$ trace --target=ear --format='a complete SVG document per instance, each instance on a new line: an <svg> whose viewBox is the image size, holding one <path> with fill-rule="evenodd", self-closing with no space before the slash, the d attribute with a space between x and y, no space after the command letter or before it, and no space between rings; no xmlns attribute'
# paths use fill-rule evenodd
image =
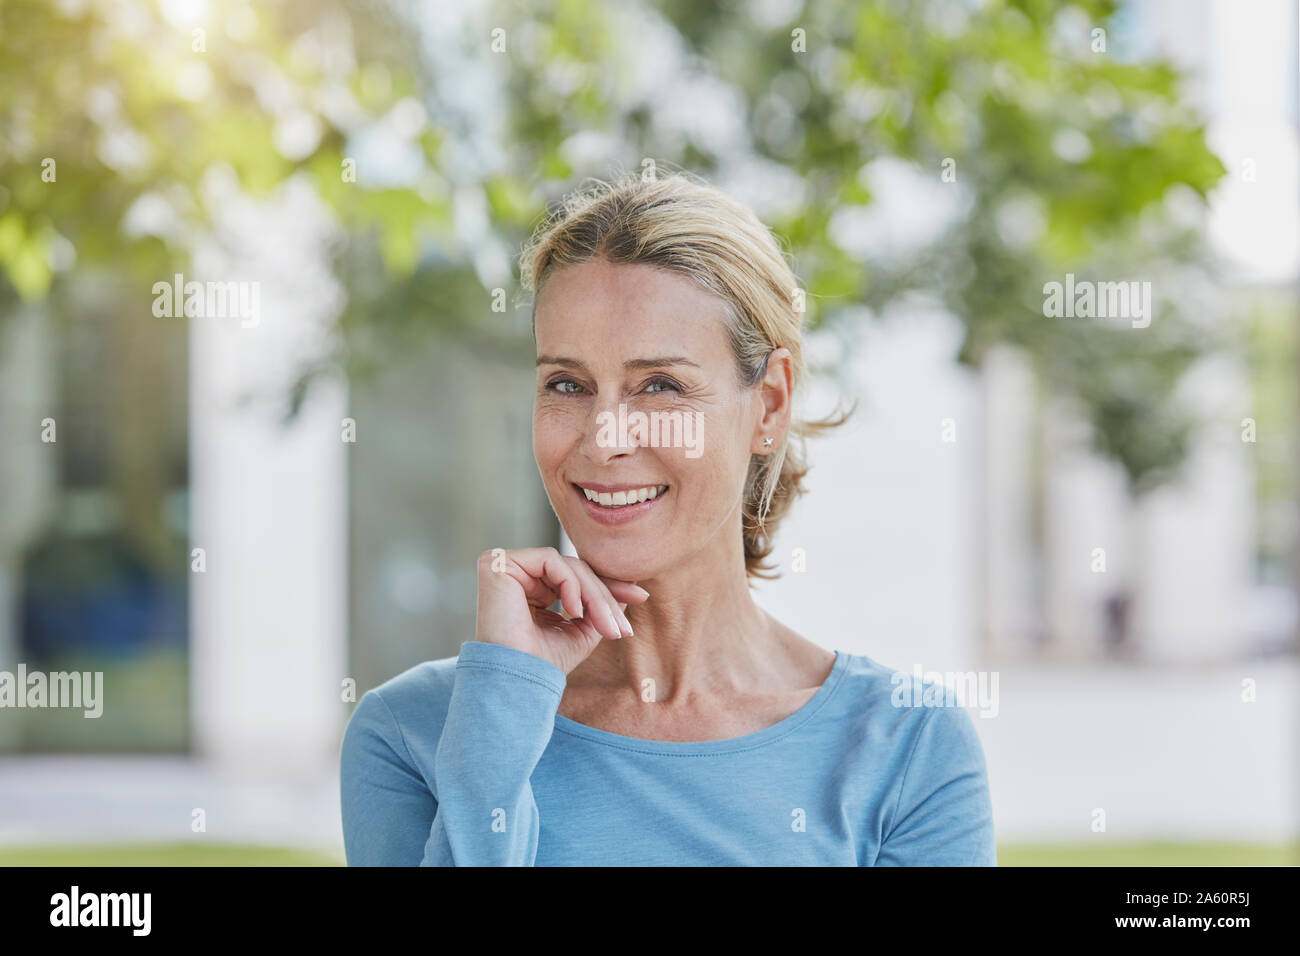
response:
<svg viewBox="0 0 1300 956"><path fill-rule="evenodd" d="M772 351L767 360L765 376L757 385L762 413L751 442L751 454L771 454L780 448L786 434L792 412L793 378L793 360L791 352L786 347L778 347ZM764 438L772 438L771 445L763 445Z"/></svg>

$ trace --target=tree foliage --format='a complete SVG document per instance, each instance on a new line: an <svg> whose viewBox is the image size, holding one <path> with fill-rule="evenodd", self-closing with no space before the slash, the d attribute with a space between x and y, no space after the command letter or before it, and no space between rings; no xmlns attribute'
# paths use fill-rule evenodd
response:
<svg viewBox="0 0 1300 956"><path fill-rule="evenodd" d="M547 206L584 177L656 164L687 168L727 186L738 183L787 245L810 303L809 325L859 322L907 296L928 296L960 319L965 329L959 360L977 366L997 343L1024 349L1052 391L1077 403L1102 450L1120 462L1139 491L1166 477L1181 461L1193 423L1175 401L1175 385L1194 359L1221 344L1188 291L1207 265L1200 239L1204 200L1224 172L1171 65L1131 58L1114 0L988 0L883 0L749 5L718 0L492 2L455 17L433 5L333 0L252 5L212 2L205 15L206 51L194 51L192 30L143 0L77 6L6 0L0 7L0 283L6 294L39 300L74 262L156 278L167 273L219 211L207 206L204 179L215 166L233 170L246 191L265 194L293 176L309 180L346 230L334 263L349 292L333 361L304 370L295 397L335 365L355 376L399 360L411 342L446 329L493 348L520 348L529 327L519 320L514 255ZM1043 285L1070 272L1081 278L1153 281L1158 311L1145 329L1043 315ZM165 203L179 224L171 232L129 233L129 213L143 201ZM58 184L42 182L42 160L57 160ZM899 211L893 190L928 201ZM505 317L491 308L498 287L509 293ZM356 182L339 175L350 156L356 160Z"/></svg>

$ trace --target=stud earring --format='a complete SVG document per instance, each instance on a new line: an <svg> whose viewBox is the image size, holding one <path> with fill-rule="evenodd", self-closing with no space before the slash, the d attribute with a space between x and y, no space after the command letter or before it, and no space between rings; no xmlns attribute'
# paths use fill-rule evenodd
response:
<svg viewBox="0 0 1300 956"><path fill-rule="evenodd" d="M770 437L763 438L762 444L766 447L770 447L773 445L774 439Z"/></svg>

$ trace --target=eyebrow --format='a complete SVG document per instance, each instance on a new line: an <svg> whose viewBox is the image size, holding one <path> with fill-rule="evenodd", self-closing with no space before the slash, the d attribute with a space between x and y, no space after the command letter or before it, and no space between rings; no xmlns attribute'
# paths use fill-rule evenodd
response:
<svg viewBox="0 0 1300 956"><path fill-rule="evenodd" d="M630 370L680 365L687 365L700 368L698 364L688 358L680 356L659 357L627 360L623 364L624 369ZM539 367L545 364L550 364L582 370L586 371L586 367L581 361L560 357L540 356L535 364Z"/></svg>

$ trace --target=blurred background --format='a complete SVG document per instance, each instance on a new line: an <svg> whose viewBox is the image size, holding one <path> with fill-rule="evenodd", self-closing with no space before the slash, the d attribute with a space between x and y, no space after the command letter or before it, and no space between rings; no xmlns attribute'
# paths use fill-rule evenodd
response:
<svg viewBox="0 0 1300 956"><path fill-rule="evenodd" d="M998 676L996 716L972 715L988 758L1002 864L1300 863L1300 714L1297 707L1300 570L1300 132L1297 4L1283 0L874 0L407 2L396 0L0 0L0 671L103 673L103 710L0 707L0 863L341 863L337 762L342 728L361 693L422 660L453 656L474 631L474 559L486 547L566 546L531 457L532 340L515 258L548 206L587 178L690 169L746 202L785 242L808 300L809 415L858 399L854 421L811 447L810 489L776 539L782 578L758 585L759 603L808 638L905 671L979 671ZM1073 280L1150 282L1149 324L1047 315L1044 286ZM161 293L192 281L247 293L214 302Z"/></svg>

